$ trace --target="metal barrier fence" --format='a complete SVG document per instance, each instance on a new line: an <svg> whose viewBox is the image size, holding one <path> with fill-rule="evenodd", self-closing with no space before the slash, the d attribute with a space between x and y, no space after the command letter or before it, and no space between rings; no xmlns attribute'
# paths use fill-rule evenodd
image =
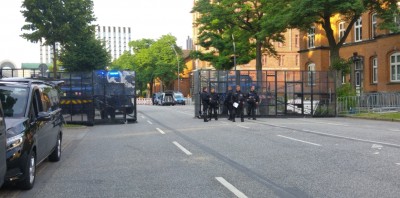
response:
<svg viewBox="0 0 400 198"><path fill-rule="evenodd" d="M60 88L60 102L64 118L67 123L80 123L90 125L97 123L120 122L137 121L136 99L135 71L122 71L114 70L108 71L102 70L98 70L90 72L58 72L55 76L47 71L36 69L3 69L0 70L2 77L12 77L37 78L45 80L49 79L65 81Z"/></svg>
<svg viewBox="0 0 400 198"><path fill-rule="evenodd" d="M65 120L70 123L83 123L91 125L113 122L126 123L129 121L137 121L135 78L135 72L131 71L123 71L113 70L109 71L101 70L97 70L92 72L73 72L75 73L63 72L57 73L57 78L65 82L61 89L63 94L61 97L61 103Z"/></svg>
<svg viewBox="0 0 400 198"><path fill-rule="evenodd" d="M153 105L152 98L137 98L136 101L137 101L137 105ZM185 100L185 104L188 105L194 105L194 101L193 103L192 98L188 97L184 98Z"/></svg>
<svg viewBox="0 0 400 198"><path fill-rule="evenodd" d="M152 98L137 98L136 101L137 105L152 105Z"/></svg>
<svg viewBox="0 0 400 198"><path fill-rule="evenodd" d="M338 108L338 114L349 114L369 112L373 112L396 111L400 111L400 93L370 93L366 94L363 94L359 96L343 97L339 97L337 100Z"/></svg>
<svg viewBox="0 0 400 198"><path fill-rule="evenodd" d="M332 116L336 116L335 72L295 71L273 71L269 70L257 71L253 70L227 71L203 70L198 70L193 73L194 90L193 95L195 102L195 116L201 116L201 106L200 95L202 87L215 88L216 92L220 94L220 103L219 112L222 115L227 113L227 108L223 102L227 91L227 87L230 86L235 90L235 85L240 85L242 93L248 93L251 86L255 86L261 100L257 110L257 116L287 116L291 115L310 116L319 116L323 117Z"/></svg>

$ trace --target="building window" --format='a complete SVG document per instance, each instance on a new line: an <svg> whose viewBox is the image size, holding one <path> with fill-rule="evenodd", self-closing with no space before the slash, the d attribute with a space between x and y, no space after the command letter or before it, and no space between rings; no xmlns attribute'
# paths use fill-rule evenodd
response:
<svg viewBox="0 0 400 198"><path fill-rule="evenodd" d="M377 15L375 12L373 15L372 13L371 20L371 37L374 38L377 36Z"/></svg>
<svg viewBox="0 0 400 198"><path fill-rule="evenodd" d="M378 81L378 61L377 57L374 57L372 60L372 83L377 83Z"/></svg>
<svg viewBox="0 0 400 198"><path fill-rule="evenodd" d="M394 17L394 20L393 18L395 25L396 23L396 29L397 27L396 31L390 30L390 33L398 32L400 28L400 15L398 15Z"/></svg>
<svg viewBox="0 0 400 198"><path fill-rule="evenodd" d="M279 66L284 66L284 57L286 56L282 55L277 56L279 57Z"/></svg>
<svg viewBox="0 0 400 198"><path fill-rule="evenodd" d="M296 34L295 37L295 47L299 47L299 35Z"/></svg>
<svg viewBox="0 0 400 198"><path fill-rule="evenodd" d="M266 67L267 65L267 55L264 54L263 57L263 67Z"/></svg>
<svg viewBox="0 0 400 198"><path fill-rule="evenodd" d="M345 72L343 72L341 73L342 77L342 84L345 84L346 82L346 76Z"/></svg>
<svg viewBox="0 0 400 198"><path fill-rule="evenodd" d="M315 46L315 27L311 27L308 31L308 48L314 48Z"/></svg>
<svg viewBox="0 0 400 198"><path fill-rule="evenodd" d="M343 38L346 28L345 30L345 22L340 22L339 25L339 41L342 37Z"/></svg>
<svg viewBox="0 0 400 198"><path fill-rule="evenodd" d="M315 63L310 63L308 66L308 85L315 85L315 80L316 76L315 71Z"/></svg>
<svg viewBox="0 0 400 198"><path fill-rule="evenodd" d="M354 30L355 36L355 42L359 42L362 41L362 21L361 17L355 22L354 26L355 32Z"/></svg>
<svg viewBox="0 0 400 198"><path fill-rule="evenodd" d="M391 80L393 82L400 82L400 52L399 52L390 56L390 62Z"/></svg>
<svg viewBox="0 0 400 198"><path fill-rule="evenodd" d="M355 71L355 85L358 87L362 86L361 85L361 72L359 71Z"/></svg>
<svg viewBox="0 0 400 198"><path fill-rule="evenodd" d="M296 55L295 64L297 67L299 64L299 55Z"/></svg>

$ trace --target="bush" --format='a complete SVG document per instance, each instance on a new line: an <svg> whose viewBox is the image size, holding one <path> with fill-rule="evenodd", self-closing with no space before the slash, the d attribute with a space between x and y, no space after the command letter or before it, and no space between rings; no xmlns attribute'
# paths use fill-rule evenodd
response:
<svg viewBox="0 0 400 198"><path fill-rule="evenodd" d="M337 97L345 97L356 96L356 92L353 87L352 87L350 83L346 83L344 84L340 87L337 90Z"/></svg>

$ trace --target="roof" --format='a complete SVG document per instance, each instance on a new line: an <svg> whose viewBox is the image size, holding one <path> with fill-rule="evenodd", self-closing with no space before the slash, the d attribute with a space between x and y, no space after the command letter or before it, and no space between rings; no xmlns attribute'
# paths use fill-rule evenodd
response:
<svg viewBox="0 0 400 198"><path fill-rule="evenodd" d="M183 53L182 56L184 59L190 58L190 54L192 50L182 50Z"/></svg>
<svg viewBox="0 0 400 198"><path fill-rule="evenodd" d="M49 66L43 63L22 63L21 66L22 69L39 69L39 66L43 64L44 65Z"/></svg>
<svg viewBox="0 0 400 198"><path fill-rule="evenodd" d="M40 85L49 85L51 86L58 85L64 81L46 81L35 79L26 78L16 77L12 77L10 78L2 78L0 79L0 83L4 83L9 84L30 86L31 84Z"/></svg>

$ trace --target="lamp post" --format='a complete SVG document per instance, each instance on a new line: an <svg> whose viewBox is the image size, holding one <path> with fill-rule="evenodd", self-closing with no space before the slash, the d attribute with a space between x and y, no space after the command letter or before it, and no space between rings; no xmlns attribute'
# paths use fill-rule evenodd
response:
<svg viewBox="0 0 400 198"><path fill-rule="evenodd" d="M235 44L234 35L232 34L233 43L234 57L234 68L236 72L236 48Z"/></svg>
<svg viewBox="0 0 400 198"><path fill-rule="evenodd" d="M171 45L171 47L174 51L176 55L177 59L177 66L178 68L177 67L178 73L178 93L180 90L180 85L179 70L179 57L174 45Z"/></svg>

